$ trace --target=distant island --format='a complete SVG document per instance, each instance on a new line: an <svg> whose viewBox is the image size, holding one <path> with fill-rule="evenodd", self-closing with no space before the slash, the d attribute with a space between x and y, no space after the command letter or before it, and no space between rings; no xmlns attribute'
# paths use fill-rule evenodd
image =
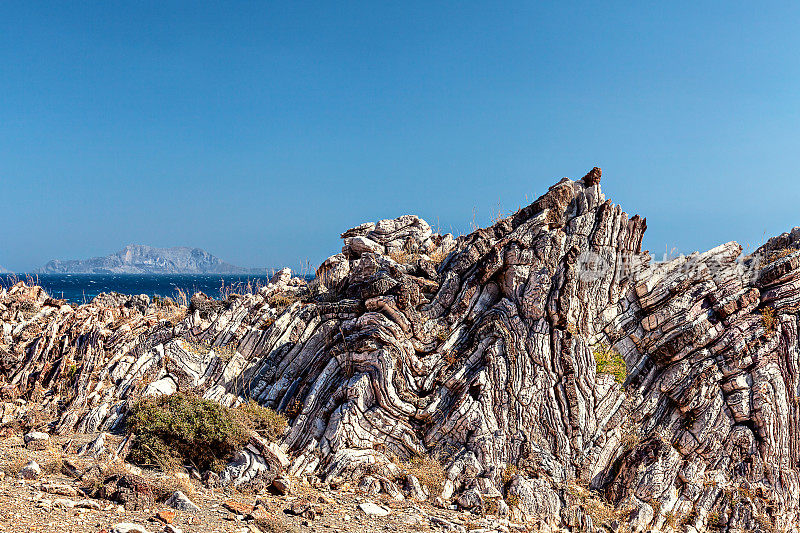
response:
<svg viewBox="0 0 800 533"><path fill-rule="evenodd" d="M12 273L12 272L6 269L1 265L0 266L0 274L7 274Z"/></svg>
<svg viewBox="0 0 800 533"><path fill-rule="evenodd" d="M38 273L117 274L247 274L251 270L225 262L200 248L181 247L161 248L132 244L115 253L104 257L98 257L82 260L52 260L39 269Z"/></svg>

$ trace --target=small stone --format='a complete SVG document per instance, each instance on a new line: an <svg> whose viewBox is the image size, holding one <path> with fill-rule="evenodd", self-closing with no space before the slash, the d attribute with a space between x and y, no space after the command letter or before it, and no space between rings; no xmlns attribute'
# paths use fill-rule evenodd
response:
<svg viewBox="0 0 800 533"><path fill-rule="evenodd" d="M256 521L268 519L271 515L267 509L261 506L256 506L252 511L249 516L251 518Z"/></svg>
<svg viewBox="0 0 800 533"><path fill-rule="evenodd" d="M73 497L78 495L78 491L73 487L67 485L59 484L41 484L41 490L48 493L60 495Z"/></svg>
<svg viewBox="0 0 800 533"><path fill-rule="evenodd" d="M37 479L41 474L41 468L35 461L31 460L24 466L22 468L19 473L19 476L24 479Z"/></svg>
<svg viewBox="0 0 800 533"><path fill-rule="evenodd" d="M167 525L172 524L175 518L176 514L173 510L164 509L160 510L156 513L156 518L160 520Z"/></svg>
<svg viewBox="0 0 800 533"><path fill-rule="evenodd" d="M89 509L99 511L103 509L100 503L96 501L88 499L83 499L75 502L75 508Z"/></svg>
<svg viewBox="0 0 800 533"><path fill-rule="evenodd" d="M181 491L175 491L165 503L168 506L178 510L189 512L198 512L201 510Z"/></svg>
<svg viewBox="0 0 800 533"><path fill-rule="evenodd" d="M253 509L253 506L231 499L224 501L223 506L232 512L236 514L246 515L251 513Z"/></svg>
<svg viewBox="0 0 800 533"><path fill-rule="evenodd" d="M318 498L319 503L322 503L328 505L333 505L336 503L335 499L329 496L324 494L320 494Z"/></svg>
<svg viewBox="0 0 800 533"><path fill-rule="evenodd" d="M147 529L140 525L132 523L119 523L114 525L112 529L112 533L150 533Z"/></svg>
<svg viewBox="0 0 800 533"><path fill-rule="evenodd" d="M49 434L42 432L37 431L33 431L28 433L24 437L24 442L27 448L32 449L40 450L46 448L50 438Z"/></svg>
<svg viewBox="0 0 800 533"><path fill-rule="evenodd" d="M301 500L292 503L290 507L289 512L294 515L313 520L315 519L318 513L318 509L316 505L310 503L310 502Z"/></svg>
<svg viewBox="0 0 800 533"><path fill-rule="evenodd" d="M50 509L52 506L52 500L48 499L41 499L36 502L36 506L39 508L43 508Z"/></svg>
<svg viewBox="0 0 800 533"><path fill-rule="evenodd" d="M163 528L163 533L183 533L182 529L176 527L170 524L168 524Z"/></svg>
<svg viewBox="0 0 800 533"><path fill-rule="evenodd" d="M279 495L286 495L292 492L293 485L291 479L285 476L278 476L273 481L272 486Z"/></svg>
<svg viewBox="0 0 800 533"><path fill-rule="evenodd" d="M391 510L384 507L376 504L372 502L365 502L360 504L359 503L359 508L366 514L369 516L388 516L391 512Z"/></svg>

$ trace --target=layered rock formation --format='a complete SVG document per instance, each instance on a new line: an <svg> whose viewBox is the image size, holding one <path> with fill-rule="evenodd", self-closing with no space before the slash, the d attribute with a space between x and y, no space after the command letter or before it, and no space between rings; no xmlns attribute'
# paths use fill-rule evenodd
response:
<svg viewBox="0 0 800 533"><path fill-rule="evenodd" d="M182 247L162 248L132 244L111 255L83 260L52 260L40 269L40 273L123 274L240 274L249 273L248 269L232 265L223 261L204 250L197 248Z"/></svg>
<svg viewBox="0 0 800 533"><path fill-rule="evenodd" d="M796 530L800 506L798 480L799 365L800 229L774 238L747 259L736 242L657 265L640 249L646 223L603 198L599 168L578 181L563 179L535 202L493 225L457 239L433 233L426 223L413 215L366 224L342 233L344 248L322 264L310 285L283 270L258 294L235 295L220 303L198 294L186 310L144 300L112 297L75 308L49 298L40 288L21 285L0 293L0 370L4 377L3 396L38 397L56 432L118 430L130 403L142 396L190 389L231 406L249 397L285 413L291 423L282 440L292 459L290 474L318 476L333 486L366 478L391 494L405 483L406 495L429 496L416 478L404 476L396 464L418 455L435 457L445 465L448 479L440 496L465 508L524 513L541 527L590 531L600 527L689 531ZM238 476L266 461L255 448L238 458ZM19 402L4 402L3 422L30 415ZM609 360L623 370L606 374Z"/></svg>

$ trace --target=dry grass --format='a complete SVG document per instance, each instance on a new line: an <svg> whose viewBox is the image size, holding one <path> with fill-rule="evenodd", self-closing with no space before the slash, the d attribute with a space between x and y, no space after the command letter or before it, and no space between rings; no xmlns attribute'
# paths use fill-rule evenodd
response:
<svg viewBox="0 0 800 533"><path fill-rule="evenodd" d="M764 266L769 265L798 251L794 248L785 248L783 249L777 250L769 252L764 262Z"/></svg>
<svg viewBox="0 0 800 533"><path fill-rule="evenodd" d="M50 442L45 451L45 456L38 461L43 475L49 475L60 474L64 468L64 456L63 451L51 442Z"/></svg>
<svg viewBox="0 0 800 533"><path fill-rule="evenodd" d="M575 500L578 505L582 506L592 519L593 524L598 527L620 518L630 510L623 508L615 508L604 501L599 494L578 485L574 482L570 482L567 486L567 491Z"/></svg>
<svg viewBox="0 0 800 533"><path fill-rule="evenodd" d="M504 486L507 486L514 478L518 474L518 470L517 466L512 464L508 464L504 470L501 475L501 480Z"/></svg>
<svg viewBox="0 0 800 533"><path fill-rule="evenodd" d="M188 351L197 355L204 356L211 352L213 350L214 354L222 361L228 363L236 353L236 346L228 345L215 346L205 342L199 342L185 341L185 346Z"/></svg>
<svg viewBox="0 0 800 533"><path fill-rule="evenodd" d="M404 250L394 250L388 254L390 258L394 261L399 264L410 264L419 258L418 254L413 254Z"/></svg>
<svg viewBox="0 0 800 533"><path fill-rule="evenodd" d="M0 462L0 470L10 477L16 477L21 469L28 461L24 448L14 448L16 449L5 450L2 456L2 462Z"/></svg>
<svg viewBox="0 0 800 533"><path fill-rule="evenodd" d="M280 292L270 296L267 300L268 305L276 310L279 314L301 298L296 295L284 292Z"/></svg>
<svg viewBox="0 0 800 533"><path fill-rule="evenodd" d="M227 300L230 296L235 295L240 296L250 294L256 294L266 285L262 279L247 279L247 281L234 283L227 285L223 279L221 285L219 292L221 300Z"/></svg>
<svg viewBox="0 0 800 533"><path fill-rule="evenodd" d="M277 440L288 426L287 418L273 410L263 406L252 400L248 400L237 407L234 411L235 415L239 418L243 425L270 440Z"/></svg>
<svg viewBox="0 0 800 533"><path fill-rule="evenodd" d="M196 489L190 480L185 476L179 476L172 472L165 473L165 475L153 478L151 483L158 500L163 500L167 498L177 491L181 491L191 497L195 493Z"/></svg>
<svg viewBox="0 0 800 533"><path fill-rule="evenodd" d="M761 316L762 324L767 333L771 333L776 330L777 322L777 317L774 308L769 307L765 307L760 311Z"/></svg>
<svg viewBox="0 0 800 533"><path fill-rule="evenodd" d="M409 461L399 464L403 470L403 475L413 475L419 480L422 485L426 485L434 496L441 494L444 487L444 483L446 478L444 468L440 461L430 456L424 455L413 456Z"/></svg>
<svg viewBox="0 0 800 533"><path fill-rule="evenodd" d="M182 307L187 308L189 307L191 298L186 292L186 291L181 288L175 288L175 296L174 300L178 306Z"/></svg>
<svg viewBox="0 0 800 533"><path fill-rule="evenodd" d="M437 248L427 254L431 262L437 266L441 264L448 255L442 248Z"/></svg>

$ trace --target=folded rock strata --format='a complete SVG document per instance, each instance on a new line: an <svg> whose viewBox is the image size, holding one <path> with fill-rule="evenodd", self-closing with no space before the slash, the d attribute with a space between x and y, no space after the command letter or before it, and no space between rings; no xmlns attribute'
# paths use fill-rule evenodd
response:
<svg viewBox="0 0 800 533"><path fill-rule="evenodd" d="M27 415L25 403L14 398L36 399L55 418L54 431L118 431L127 409L138 397L192 389L229 406L250 398L286 414L290 423L281 440L292 461L281 466L294 475L315 475L332 484L370 479L369 485L393 494L400 471L395 462L427 454L443 460L448 475L443 495L468 508L514 508L546 527L590 531L601 526L683 531L799 529L800 325L800 228L775 238L744 259L736 242L658 264L640 249L647 222L604 199L598 168L579 180L563 179L532 204L490 226L458 238L437 234L415 215L365 224L342 233L343 251L325 260L309 285L283 270L256 294L233 295L223 302L195 294L188 309L177 309L140 297L105 296L78 308L50 298L41 288L19 284L0 293L0 371L3 376L2 423ZM236 468L270 469L270 454L251 447L241 453ZM618 353L625 363L624 381L599 371L598 355ZM424 497L428 489L409 475L412 492Z"/></svg>

